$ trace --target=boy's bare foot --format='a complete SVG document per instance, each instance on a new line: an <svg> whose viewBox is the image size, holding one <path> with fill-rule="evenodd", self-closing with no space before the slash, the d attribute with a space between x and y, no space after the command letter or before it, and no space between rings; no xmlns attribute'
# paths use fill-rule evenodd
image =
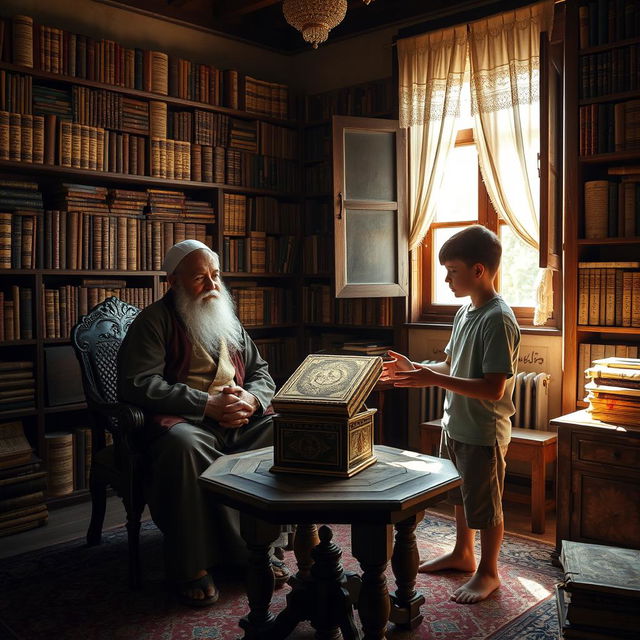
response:
<svg viewBox="0 0 640 640"><path fill-rule="evenodd" d="M496 575L481 574L476 572L470 580L460 587L452 594L451 599L458 603L469 604L479 602L485 599L500 586L500 580Z"/></svg>
<svg viewBox="0 0 640 640"><path fill-rule="evenodd" d="M419 567L418 571L422 573L427 573L445 570L455 570L465 572L471 572L475 571L476 567L475 557L473 555L461 554L450 552L432 560L422 563Z"/></svg>

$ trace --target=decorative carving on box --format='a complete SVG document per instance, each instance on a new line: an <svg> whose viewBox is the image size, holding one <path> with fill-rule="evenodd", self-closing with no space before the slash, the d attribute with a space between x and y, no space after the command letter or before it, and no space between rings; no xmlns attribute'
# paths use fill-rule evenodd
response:
<svg viewBox="0 0 640 640"><path fill-rule="evenodd" d="M380 357L314 354L305 359L273 399L273 405L278 414L274 421L274 464L271 471L351 477L376 461L373 450L373 417L376 410L365 408L364 401L373 388L382 371L382 361Z"/></svg>

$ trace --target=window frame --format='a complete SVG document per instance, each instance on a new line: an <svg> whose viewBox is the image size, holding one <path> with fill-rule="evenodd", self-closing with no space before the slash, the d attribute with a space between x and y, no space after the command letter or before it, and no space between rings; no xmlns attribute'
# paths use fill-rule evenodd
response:
<svg viewBox="0 0 640 640"><path fill-rule="evenodd" d="M491 202L480 172L478 164L478 212L477 219L448 222L432 222L420 248L417 263L419 267L416 290L419 297L419 321L426 322L452 322L455 314L461 305L444 305L434 303L432 297L434 278L433 263L434 229L470 226L474 224L481 224L500 236L500 225L507 225L506 221L500 219ZM533 326L534 307L511 307L520 326ZM547 323L547 327L557 327L559 320L557 310L560 303L559 291L560 287L558 272L553 273L554 287L554 313ZM455 146L475 145L474 132L472 128L457 131ZM500 271L496 277L496 290L500 292Z"/></svg>

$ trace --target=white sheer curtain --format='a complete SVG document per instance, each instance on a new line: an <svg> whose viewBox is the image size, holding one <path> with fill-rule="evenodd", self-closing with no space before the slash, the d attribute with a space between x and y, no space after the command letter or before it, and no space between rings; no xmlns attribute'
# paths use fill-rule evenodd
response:
<svg viewBox="0 0 640 640"><path fill-rule="evenodd" d="M538 155L540 148L540 104L539 87L540 65L540 32L550 30L553 11L553 1L546 1L469 24L469 54L471 74L472 103L480 168L490 198L495 209L523 241L539 250L539 192ZM544 324L553 311L552 273L550 269L543 269L538 276L534 325Z"/></svg>
<svg viewBox="0 0 640 640"><path fill-rule="evenodd" d="M398 41L400 126L409 129L409 248L414 249L420 244L434 217L438 191L441 185L448 155L454 144L456 133L456 120L459 114L461 92L467 58L467 26L459 26Z"/></svg>

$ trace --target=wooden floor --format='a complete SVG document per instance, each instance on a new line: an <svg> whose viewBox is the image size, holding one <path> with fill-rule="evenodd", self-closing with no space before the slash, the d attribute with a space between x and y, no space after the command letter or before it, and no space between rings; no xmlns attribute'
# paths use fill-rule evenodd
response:
<svg viewBox="0 0 640 640"><path fill-rule="evenodd" d="M90 502L85 502L49 511L48 525L1 539L0 544L0 559L78 538L85 536L90 516ZM505 504L505 525L506 531L550 543L555 543L555 513L548 513L546 532L542 535L531 533L527 506L520 504ZM105 529L125 524L127 518L120 499L114 496L108 499L107 514L105 520ZM453 508L442 503L432 510L445 515L453 515ZM142 518L150 517L147 510Z"/></svg>

